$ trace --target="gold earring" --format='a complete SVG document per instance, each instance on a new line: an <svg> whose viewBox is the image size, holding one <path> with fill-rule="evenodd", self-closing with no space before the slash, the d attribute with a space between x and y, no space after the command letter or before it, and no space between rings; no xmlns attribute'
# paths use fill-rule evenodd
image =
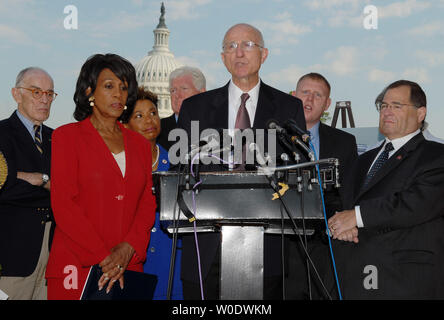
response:
<svg viewBox="0 0 444 320"><path fill-rule="evenodd" d="M125 105L123 109L123 110L127 110L129 108Z"/></svg>
<svg viewBox="0 0 444 320"><path fill-rule="evenodd" d="M91 107L94 107L95 104L94 103L95 98L92 96L87 100L91 103L89 103Z"/></svg>

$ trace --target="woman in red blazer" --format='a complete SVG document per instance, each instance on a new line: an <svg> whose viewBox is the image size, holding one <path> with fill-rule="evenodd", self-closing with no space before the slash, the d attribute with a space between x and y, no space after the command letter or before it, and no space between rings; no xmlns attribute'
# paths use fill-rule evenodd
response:
<svg viewBox="0 0 444 320"><path fill-rule="evenodd" d="M52 137L51 199L56 225L52 247L46 273L48 284L48 299L79 299L90 267L98 263L104 273L98 284L99 289L108 291L116 280L124 288L124 269L142 272L151 228L155 218L155 199L152 193L150 143L139 134L124 128L118 120L125 108L133 108L136 99L137 85L134 67L126 60L114 54L101 55L97 54L89 58L83 66L78 79L74 100L77 106L73 116L80 122L64 125L55 130Z"/></svg>

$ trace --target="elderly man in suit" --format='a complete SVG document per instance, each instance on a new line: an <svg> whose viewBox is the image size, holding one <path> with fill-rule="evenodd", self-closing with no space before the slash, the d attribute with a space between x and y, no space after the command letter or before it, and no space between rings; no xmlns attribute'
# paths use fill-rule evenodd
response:
<svg viewBox="0 0 444 320"><path fill-rule="evenodd" d="M225 66L231 75L231 80L225 86L193 96L184 101L179 116L179 127L185 129L190 137L191 127L191 121L199 121L199 132L209 128L220 129L266 129L268 120L273 119L282 122L288 119L294 119L302 129L306 128L301 101L297 98L266 85L259 77L259 70L267 58L268 54L261 32L253 26L244 23L234 25L226 32L222 45L223 50L221 56ZM205 297L209 299L218 299L219 285L219 271L220 235L212 234L199 234L199 241ZM264 299L282 298L282 272L280 236L265 235L264 248ZM193 238L189 236L184 236L183 244L182 276L185 299L200 299L200 294L197 259Z"/></svg>
<svg viewBox="0 0 444 320"><path fill-rule="evenodd" d="M379 130L386 138L380 146L361 155L345 184L345 210L337 213L329 219L328 224L334 239L341 240L334 244L337 257L339 278L344 298L353 299L444 299L444 276L442 269L444 262L444 177L444 146L439 143L425 140L421 130L426 114L426 95L418 84L405 80L399 80L389 85L376 99L376 107L380 114L379 123Z"/></svg>
<svg viewBox="0 0 444 320"><path fill-rule="evenodd" d="M192 96L206 91L206 80L204 74L197 68L188 66L184 66L176 69L171 72L169 78L169 84L171 100L171 105L173 112L171 116L161 119L161 132L157 140L160 145L168 151L175 142L168 140L168 135L172 130L177 128L177 123L180 110L184 100Z"/></svg>
<svg viewBox="0 0 444 320"><path fill-rule="evenodd" d="M358 156L356 141L354 136L339 129L333 128L320 121L323 114L329 107L331 103L330 95L331 87L326 78L318 73L308 73L300 78L296 87L295 96L302 99L307 129L310 133L312 143L315 149L316 154L319 159L332 158L338 158L340 165L340 182L342 185L344 173L349 170ZM328 295L317 278L310 272L311 267L306 259L304 252L298 240L294 237L289 237L288 276L286 285L287 291L287 299L326 299ZM324 284L334 297L334 283L333 271L328 243L325 232L320 231L308 238L308 251L317 269L320 273ZM341 195L343 187L337 189L329 185L324 194L327 218L331 217L337 211L342 211ZM307 277L311 274L310 279Z"/></svg>
<svg viewBox="0 0 444 320"><path fill-rule="evenodd" d="M0 279L0 289L6 293L10 299L46 299L47 295L46 289L45 272L49 251L52 214L50 206L50 179L51 139L52 129L42 124L49 118L51 105L57 95L54 91L54 84L50 74L39 68L31 67L23 70L18 74L15 87L11 90L13 97L17 103L17 109L10 118L0 122L0 150L4 155L8 164L8 178L0 194L0 263L3 269Z"/></svg>

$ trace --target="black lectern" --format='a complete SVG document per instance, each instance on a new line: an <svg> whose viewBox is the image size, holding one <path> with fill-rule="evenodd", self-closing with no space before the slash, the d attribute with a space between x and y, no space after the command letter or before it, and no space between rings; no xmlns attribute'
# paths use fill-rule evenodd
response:
<svg viewBox="0 0 444 320"><path fill-rule="evenodd" d="M304 170L298 174L290 171L287 176L289 188L282 197L298 227L296 230L285 212L279 199L272 200L275 191L271 188L267 177L256 172L200 172L199 192L193 197L192 190L186 190L186 183L179 184L179 177L178 173L164 172L155 173L160 180L160 220L165 221L172 221L178 217L177 227L178 233L193 232L193 224L189 222L187 217L178 210L177 197L181 192L182 201L196 217L197 232L214 232L218 231L222 232L221 255L221 275L220 296L221 300L243 299L254 300L261 300L263 296L263 253L264 233L274 233L281 234L282 230L282 218L284 222L284 233L303 233L301 219L305 221L305 232L310 235L317 229L322 228L324 221L321 198L317 177L308 170ZM302 183L304 192L298 192L298 184L299 190ZM301 210L301 199L304 204L304 211Z"/></svg>

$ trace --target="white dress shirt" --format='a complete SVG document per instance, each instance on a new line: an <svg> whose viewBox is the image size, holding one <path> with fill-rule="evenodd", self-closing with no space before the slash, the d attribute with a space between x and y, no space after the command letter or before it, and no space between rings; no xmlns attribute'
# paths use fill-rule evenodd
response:
<svg viewBox="0 0 444 320"><path fill-rule="evenodd" d="M232 143L235 144L234 139L234 132L236 119L237 115L241 102L241 97L243 93L249 93L249 98L246 102L246 107L250 120L250 125L253 126L254 119L256 112L259 94L260 84L260 79L258 82L249 92L245 92L235 85L231 79L230 81L228 91L228 99L229 103L228 108L228 134L233 138ZM228 160L230 164L228 169L233 170L233 165L234 157L232 153L231 153Z"/></svg>
<svg viewBox="0 0 444 320"><path fill-rule="evenodd" d="M230 81L228 91L229 108L228 117L228 129L234 129L237 115L241 102L241 95L244 93L248 93L250 97L246 102L246 108L248 112L251 126L253 126L254 119L257 107L260 85L260 79L258 82L251 90L247 92L243 92L240 88L235 85L231 79Z"/></svg>

